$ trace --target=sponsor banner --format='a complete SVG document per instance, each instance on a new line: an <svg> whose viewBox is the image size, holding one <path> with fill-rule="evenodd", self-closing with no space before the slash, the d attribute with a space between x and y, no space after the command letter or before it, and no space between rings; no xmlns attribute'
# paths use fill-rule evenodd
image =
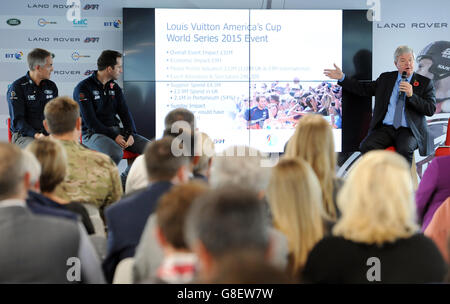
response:
<svg viewBox="0 0 450 304"><path fill-rule="evenodd" d="M0 29L7 29L9 30L14 29L41 30L87 30L85 29L104 31L122 31L123 26L121 17L81 17L78 19L68 20L66 16L51 16L47 15L39 16L15 16L12 18L8 18L8 16L2 16L0 23ZM19 22L20 20L20 24L16 24Z"/></svg>
<svg viewBox="0 0 450 304"><path fill-rule="evenodd" d="M63 63L54 66L54 70L51 75L51 79L55 82L77 82L89 75L90 75L91 71L96 70L96 64L80 63ZM27 66L24 62L22 67L21 67L15 63L2 63L2 69L0 69L0 81L9 81L14 80L24 75L28 70Z"/></svg>
<svg viewBox="0 0 450 304"><path fill-rule="evenodd" d="M51 52L55 54L55 56L53 59L53 64L55 69L59 63L87 63L96 64L98 58L102 50L90 50L80 49L82 50L74 49L51 49ZM18 62L27 60L27 56L31 49L24 50L4 49L0 49L0 62Z"/></svg>
<svg viewBox="0 0 450 304"><path fill-rule="evenodd" d="M67 5L65 0L34 1L22 1L2 2L2 14L8 15L19 12L24 15L40 15L44 14L49 15L65 15L70 9L70 13L72 13L74 9L79 10L80 16L110 15L118 15L122 14L123 0L110 0L106 1L102 0L91 1L87 0L79 1L81 5Z"/></svg>
<svg viewBox="0 0 450 304"><path fill-rule="evenodd" d="M103 32L99 31L63 31L47 31L25 30L15 30L13 33L9 30L0 30L0 41L7 41L7 43L2 44L2 47L7 48L15 47L27 49L32 49L37 46L53 51L52 49L60 49L64 48L71 49L99 50L108 49L113 49L122 52L123 47L122 40L122 32L115 33L111 31L107 31Z"/></svg>

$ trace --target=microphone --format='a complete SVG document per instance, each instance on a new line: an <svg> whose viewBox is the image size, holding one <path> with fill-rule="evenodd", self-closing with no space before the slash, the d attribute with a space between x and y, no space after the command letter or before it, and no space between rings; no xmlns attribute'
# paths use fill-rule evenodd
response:
<svg viewBox="0 0 450 304"><path fill-rule="evenodd" d="M405 71L404 70L401 76L401 82L407 81L407 72ZM399 98L405 98L406 92L399 91Z"/></svg>

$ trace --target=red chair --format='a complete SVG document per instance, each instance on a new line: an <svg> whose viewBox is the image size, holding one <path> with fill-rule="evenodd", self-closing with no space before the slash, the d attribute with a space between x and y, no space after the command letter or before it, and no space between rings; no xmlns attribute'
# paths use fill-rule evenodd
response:
<svg viewBox="0 0 450 304"><path fill-rule="evenodd" d="M131 152L129 151L124 150L123 156L122 159L126 159L128 164L129 165L133 162L135 158L136 158L141 154Z"/></svg>
<svg viewBox="0 0 450 304"><path fill-rule="evenodd" d="M447 156L450 155L450 116L447 125L447 129L445 145L441 146L438 147L435 152L435 157L443 156Z"/></svg>
<svg viewBox="0 0 450 304"><path fill-rule="evenodd" d="M131 152L129 151L124 150L123 153L122 159L126 159L129 166L132 162L133 162L135 158L136 158L141 154ZM82 136L80 133L80 143L82 143Z"/></svg>
<svg viewBox="0 0 450 304"><path fill-rule="evenodd" d="M10 127L11 123L11 119L9 117L7 120L8 139L8 142L11 143L12 141L12 133Z"/></svg>

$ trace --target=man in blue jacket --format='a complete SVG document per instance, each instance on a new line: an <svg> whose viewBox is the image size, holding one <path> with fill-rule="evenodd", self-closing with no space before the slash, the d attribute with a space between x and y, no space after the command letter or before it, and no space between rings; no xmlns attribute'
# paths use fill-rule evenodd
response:
<svg viewBox="0 0 450 304"><path fill-rule="evenodd" d="M172 152L173 137L167 136L159 140L154 141L147 146L144 154L147 174L150 184L147 188L133 195L129 196L110 206L105 210L106 223L108 227L108 232L107 255L103 263L103 269L108 282L112 282L116 266L122 260L128 257L133 257L145 226L150 215L153 214L157 207L159 198L170 189L173 185L187 182L192 172L191 156L185 156L188 151L186 146L183 146L183 154L179 156L175 156Z"/></svg>
<svg viewBox="0 0 450 304"><path fill-rule="evenodd" d="M83 144L89 148L106 154L110 156L117 165L122 158L124 150L136 153L142 154L148 140L137 134L133 118L126 104L122 90L116 82L122 72L122 56L119 52L111 50L104 50L97 61L98 71L96 71L89 77L80 82L75 88L73 96L80 106L82 121L82 136ZM119 120L116 115L121 119Z"/></svg>
<svg viewBox="0 0 450 304"><path fill-rule="evenodd" d="M7 94L7 98L11 122L12 142L23 148L37 138L41 138L48 135L44 128L43 124L44 116L43 111L47 102L58 96L58 90L56 85L53 81L49 80L53 67L53 59L54 55L47 50L36 48L28 54L27 59L29 70L26 75L13 82L9 88Z"/></svg>

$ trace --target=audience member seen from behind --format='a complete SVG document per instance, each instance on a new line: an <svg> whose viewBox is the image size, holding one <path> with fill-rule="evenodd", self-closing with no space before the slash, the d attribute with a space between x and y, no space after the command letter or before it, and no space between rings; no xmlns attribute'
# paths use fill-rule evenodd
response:
<svg viewBox="0 0 450 304"><path fill-rule="evenodd" d="M225 150L220 154L216 154L212 163L210 180L209 181L212 188L217 189L227 188L231 186L239 186L257 193L259 199L263 201L266 207L266 214L269 219L271 215L269 206L265 200L265 194L270 177L270 167L273 162L269 159L264 158L261 152L253 148L242 146L231 146ZM270 232L273 241L271 248L270 261L279 267L284 269L287 265L288 245L286 237L279 231L271 227Z"/></svg>
<svg viewBox="0 0 450 304"><path fill-rule="evenodd" d="M74 100L69 97L64 96L53 99L45 106L44 113L45 118L44 125L53 138L57 140L62 146L67 156L67 173L64 181L57 186L55 190L55 195L67 201L76 201L88 204L92 204L102 212L105 207L119 200L122 195L122 187L117 166L113 162L110 157L105 154L88 149L79 143L81 128L81 122L79 106Z"/></svg>
<svg viewBox="0 0 450 304"><path fill-rule="evenodd" d="M286 284L297 283L288 274L271 264L257 252L250 250L244 250L239 252L227 254L220 258L216 268L215 275L207 281L202 282L209 284Z"/></svg>
<svg viewBox="0 0 450 304"><path fill-rule="evenodd" d="M94 228L88 213L81 203L77 202L70 202L61 198L55 194L55 188L65 179L67 168L67 161L65 153L62 146L57 142L47 138L34 141L25 148L35 155L41 166L41 174L39 180L40 188L40 192L53 203L56 208L60 207L62 209L71 211L79 215L89 235L90 234L95 234Z"/></svg>
<svg viewBox="0 0 450 304"><path fill-rule="evenodd" d="M198 181L175 186L168 192L161 197L156 211L157 225L156 229L152 232L156 234L157 239L164 251L164 258L160 266L157 271L155 280L150 279L149 283L175 283L179 284L192 282L196 274L197 264L197 257L188 247L184 239L185 219L193 200L207 191L207 185L202 182Z"/></svg>
<svg viewBox="0 0 450 304"><path fill-rule="evenodd" d="M287 158L279 161L277 165L272 169L271 179L267 191L267 196L273 217L273 225L287 237L289 246L289 261L287 273L297 278L306 261L307 257L310 251L319 240L323 237L325 230L323 219L322 196L320 185L314 172L306 161L299 159L291 159Z"/></svg>
<svg viewBox="0 0 450 304"><path fill-rule="evenodd" d="M202 132L195 132L195 156L193 173L195 179L199 179L208 182L210 175L211 166L214 153L214 144L210 137L206 133Z"/></svg>
<svg viewBox="0 0 450 304"><path fill-rule="evenodd" d="M63 206L53 201L42 194L41 195L40 187L41 165L34 154L26 149L21 151L22 153L25 169L25 171L30 175L27 191L28 189L26 203L28 208L35 214L53 216L60 217L78 222L80 219L78 215L68 210Z"/></svg>
<svg viewBox="0 0 450 304"><path fill-rule="evenodd" d="M125 189L127 194L129 194L135 191L145 188L149 183L148 178L145 167L146 169L145 159L143 155L141 155L136 158L131 167L126 181L126 185ZM176 108L167 114L164 121L165 125L165 129L162 136L179 136L179 129L177 129L177 132L172 132L172 128L177 126L173 124L179 121L186 122L189 126L189 130L184 131L192 133L195 129L195 119L194 114L190 111L186 109L182 108Z"/></svg>
<svg viewBox="0 0 450 304"><path fill-rule="evenodd" d="M308 114L300 119L297 126L294 134L287 144L285 156L291 158L300 158L306 160L310 165L314 171L321 185L324 210L330 220L334 221L339 218L339 211L336 205L336 197L338 192L342 185L342 180L336 177L335 171L336 169L336 158L333 134L331 127L327 121L320 115L314 114Z"/></svg>
<svg viewBox="0 0 450 304"><path fill-rule="evenodd" d="M418 188L416 192L416 202L418 219L422 226L422 231L425 231L428 225L431 221L436 211L449 196L450 198L450 156L443 156L434 158L426 170L421 180Z"/></svg>
<svg viewBox="0 0 450 304"><path fill-rule="evenodd" d="M82 227L73 221L47 216L35 215L26 207L25 200L29 186L30 175L26 171L22 152L16 145L5 143L0 143L0 201L0 247L5 250L0 250L0 283L57 283L61 284L68 283L103 283L104 279L100 267L99 261L86 233ZM79 275L68 275L68 262L75 257L78 258L80 269Z"/></svg>
<svg viewBox="0 0 450 304"><path fill-rule="evenodd" d="M421 234L415 220L415 210L413 189L409 165L401 155L387 151L371 151L364 155L352 170L338 197L338 202L342 215L332 230L333 236L324 238L314 247L309 256L303 273L305 281L316 283L436 283L443 281L446 269L445 262L433 241Z"/></svg>
<svg viewBox="0 0 450 304"><path fill-rule="evenodd" d="M134 281L137 282L144 280L149 277L155 276L155 273L162 263L163 255L163 250L160 244L156 239L154 232L156 225L156 215L152 214L147 221L141 239L137 248L136 249L133 277ZM195 134L195 154L200 154L190 158L196 163L194 166L194 180L208 181L210 174L210 168L214 151L214 146L212 142L205 133L197 132Z"/></svg>
<svg viewBox="0 0 450 304"><path fill-rule="evenodd" d="M180 146L172 145L173 141L173 137L165 137L148 144L144 152L147 171L150 183L150 185L142 191L123 199L107 208L105 212L106 220L108 228L108 253L103 265L104 270L108 281L112 281L116 266L122 259L134 256L136 247L138 244L147 221L149 217L156 209L159 198L171 188L175 184L179 184L187 182L191 173L191 164L189 156L182 156L187 154L185 145ZM173 149L183 154L179 156L175 156Z"/></svg>
<svg viewBox="0 0 450 304"><path fill-rule="evenodd" d="M216 272L221 258L230 253L236 254L242 250L252 250L263 258L270 254L270 238L269 227L264 204L260 201L255 193L238 186L231 186L226 188L213 190L196 199L186 218L186 239L190 247L199 259L199 281L207 281L216 276Z"/></svg>

